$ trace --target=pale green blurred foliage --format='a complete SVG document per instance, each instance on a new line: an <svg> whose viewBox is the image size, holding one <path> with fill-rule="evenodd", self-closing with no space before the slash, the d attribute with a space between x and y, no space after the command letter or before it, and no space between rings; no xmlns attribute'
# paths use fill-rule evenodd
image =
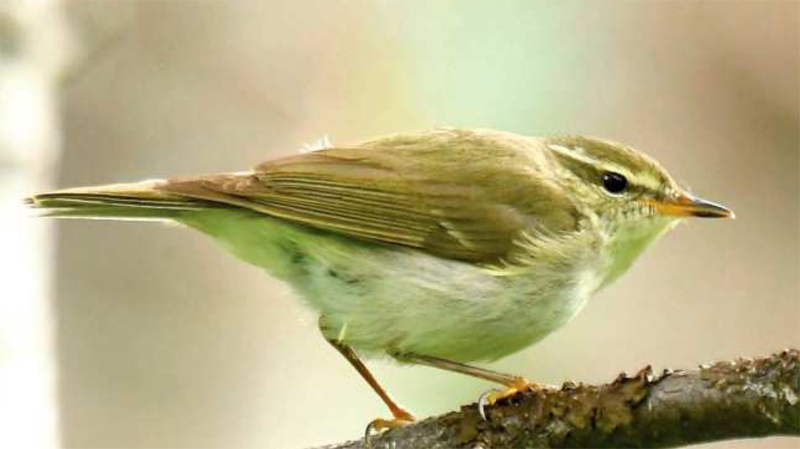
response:
<svg viewBox="0 0 800 449"><path fill-rule="evenodd" d="M627 276L596 298L570 325L536 346L493 366L543 382L556 383L569 379L598 383L645 366L684 368L717 359L764 354L800 343L799 181L798 2L531 2L527 1L333 2L79 2L68 5L88 56L65 86L62 187L248 168L261 160L289 154L325 134L339 144L383 134L443 125L498 128L528 134L583 133L624 141L654 156L695 191L732 207L739 218L730 222L699 222L680 227L651 250ZM357 437L368 420L387 414L380 402L345 361L318 336L313 315L276 282L218 250L212 242L192 232L139 223L69 222L60 224L56 292L64 443L69 447L300 447ZM489 384L451 374L375 361L368 363L397 399L420 416L448 411L475 399ZM736 447L795 447L796 440L737 442Z"/></svg>

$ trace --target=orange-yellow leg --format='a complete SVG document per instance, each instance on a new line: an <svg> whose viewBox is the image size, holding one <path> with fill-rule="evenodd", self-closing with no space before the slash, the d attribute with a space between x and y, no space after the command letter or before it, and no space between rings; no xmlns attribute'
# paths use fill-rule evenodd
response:
<svg viewBox="0 0 800 449"><path fill-rule="evenodd" d="M412 423L416 421L414 415L397 404L384 388L380 385L371 373L361 361L353 349L346 345L336 340L327 339L327 341L343 355L367 382L380 397L387 406L393 415L393 419L383 419L379 418L372 421L367 427L365 431L365 438L368 438L372 430L380 431L386 429L391 429L401 427Z"/></svg>
<svg viewBox="0 0 800 449"><path fill-rule="evenodd" d="M487 405L493 405L498 401L512 396L522 391L533 389L543 388L543 386L529 381L523 377L493 371L435 357L412 354L396 354L395 358L412 363L420 364L464 374L505 385L506 390L491 390L480 397L478 405L481 416L486 419L484 408Z"/></svg>

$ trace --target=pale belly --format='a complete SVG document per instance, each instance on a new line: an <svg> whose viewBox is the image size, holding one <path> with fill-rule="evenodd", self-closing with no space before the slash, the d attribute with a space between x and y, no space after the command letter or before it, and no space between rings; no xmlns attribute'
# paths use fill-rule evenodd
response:
<svg viewBox="0 0 800 449"><path fill-rule="evenodd" d="M534 343L565 324L581 309L596 286L591 273L577 268L554 270L529 269L510 275L504 275L464 262L442 259L411 250L370 244L315 231L247 213L219 211L185 223L212 236L240 258L265 269L274 276L290 284L305 301L320 313L323 331L327 338L337 339L367 356L409 353L439 357L460 362L496 360Z"/></svg>
<svg viewBox="0 0 800 449"><path fill-rule="evenodd" d="M326 337L338 339L362 351L373 353L409 353L433 356L464 362L480 360L491 361L515 352L534 343L565 324L584 306L588 295L566 285L551 288L533 286L531 280L517 277L498 277L482 269L463 263L438 259L413 252L396 250L389 253L377 253L373 251L360 255L361 264L354 266L347 262L328 262L310 270L308 282L294 286L304 298L322 312Z"/></svg>

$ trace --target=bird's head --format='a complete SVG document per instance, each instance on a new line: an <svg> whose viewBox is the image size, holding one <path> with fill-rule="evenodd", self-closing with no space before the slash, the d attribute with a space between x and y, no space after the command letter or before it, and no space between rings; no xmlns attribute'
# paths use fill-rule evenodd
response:
<svg viewBox="0 0 800 449"><path fill-rule="evenodd" d="M548 140L547 146L554 158L557 168L557 182L576 196L575 200L591 210L604 220L620 227L650 221L674 221L689 217L716 218L733 218L733 212L727 208L692 195L678 185L665 169L650 157L626 145L589 137L561 137Z"/></svg>
<svg viewBox="0 0 800 449"><path fill-rule="evenodd" d="M559 184L583 215L588 216L600 227L606 230L610 239L612 262L608 268L606 284L625 271L644 248L682 219L691 217L712 218L734 218L731 210L720 205L698 198L679 186L663 167L653 159L630 147L617 143L589 137L560 137L547 140L547 147L553 157L555 182Z"/></svg>

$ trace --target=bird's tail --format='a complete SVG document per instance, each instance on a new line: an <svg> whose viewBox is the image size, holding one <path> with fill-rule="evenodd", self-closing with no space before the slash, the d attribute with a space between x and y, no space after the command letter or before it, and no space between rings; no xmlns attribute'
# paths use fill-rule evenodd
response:
<svg viewBox="0 0 800 449"><path fill-rule="evenodd" d="M41 216L63 218L105 219L118 220L169 220L178 218L188 212L215 207L213 202L195 199L164 191L157 187L165 181L145 181L136 183L118 184L66 189L43 193L26 198L25 203L41 212Z"/></svg>

